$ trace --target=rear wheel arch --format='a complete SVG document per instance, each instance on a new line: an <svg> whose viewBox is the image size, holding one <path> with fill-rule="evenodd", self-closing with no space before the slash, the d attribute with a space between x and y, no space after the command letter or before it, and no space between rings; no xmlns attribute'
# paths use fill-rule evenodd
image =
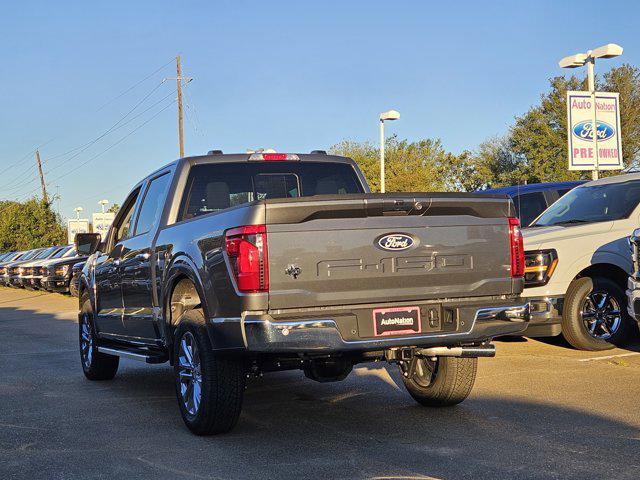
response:
<svg viewBox="0 0 640 480"><path fill-rule="evenodd" d="M168 268L163 281L163 290L162 303L164 323L167 336L167 343L171 348L175 331L180 323L180 319L185 312L195 308L201 308L205 317L208 318L208 308L203 286L197 273L197 268L191 259L182 255L174 258Z"/></svg>
<svg viewBox="0 0 640 480"><path fill-rule="evenodd" d="M199 292L195 282L188 275L180 274L173 279L169 290L170 294L167 296L165 308L166 312L166 323L173 329L177 327L180 323L181 317L188 311L197 308L203 308L203 304L202 297Z"/></svg>

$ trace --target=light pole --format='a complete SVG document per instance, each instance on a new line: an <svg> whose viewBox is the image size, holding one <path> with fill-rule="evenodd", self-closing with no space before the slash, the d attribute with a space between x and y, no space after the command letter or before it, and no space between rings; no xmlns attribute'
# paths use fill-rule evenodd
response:
<svg viewBox="0 0 640 480"><path fill-rule="evenodd" d="M400 113L395 110L390 110L381 113L379 117L380 123L380 189L381 193L385 193L385 147L384 124L385 121L392 121L396 120L400 118Z"/></svg>
<svg viewBox="0 0 640 480"><path fill-rule="evenodd" d="M587 65L587 69L588 89L591 95L592 111L592 131L595 166L592 175L593 180L597 180L599 176L599 156L597 144L597 122L596 99L596 93L594 67L596 58L611 58L619 56L623 53L623 48L616 44L611 43L592 50L589 50L585 53L581 53L565 57L559 61L560 68L575 68Z"/></svg>
<svg viewBox="0 0 640 480"><path fill-rule="evenodd" d="M80 218L80 214L83 210L83 208L81 207L76 207L74 210L75 214L76 212L76 218L78 222Z"/></svg>
<svg viewBox="0 0 640 480"><path fill-rule="evenodd" d="M104 216L106 204L107 206L109 203L109 201L105 199L104 199L97 202L101 205L102 211L103 216Z"/></svg>

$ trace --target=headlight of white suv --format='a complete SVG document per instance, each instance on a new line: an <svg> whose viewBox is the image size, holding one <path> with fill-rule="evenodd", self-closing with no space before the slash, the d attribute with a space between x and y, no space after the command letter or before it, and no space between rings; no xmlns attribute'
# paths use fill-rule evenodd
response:
<svg viewBox="0 0 640 480"><path fill-rule="evenodd" d="M525 252L525 287L533 287L546 285L550 279L557 265L558 259L556 250L550 249L549 250L529 251Z"/></svg>

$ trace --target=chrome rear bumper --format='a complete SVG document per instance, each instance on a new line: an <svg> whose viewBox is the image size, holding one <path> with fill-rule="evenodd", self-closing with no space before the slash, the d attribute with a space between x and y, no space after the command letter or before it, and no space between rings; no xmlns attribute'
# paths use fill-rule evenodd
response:
<svg viewBox="0 0 640 480"><path fill-rule="evenodd" d="M280 352L317 352L364 351L406 346L445 346L474 343L504 335L518 334L525 330L530 318L530 305L524 304L497 306L477 309L471 327L464 332L437 332L407 336L381 337L352 340L345 340L341 334L335 319L329 318L307 319L297 319L293 321L275 321L264 316L255 316L247 315L241 320L243 339L247 350L257 352L273 353Z"/></svg>

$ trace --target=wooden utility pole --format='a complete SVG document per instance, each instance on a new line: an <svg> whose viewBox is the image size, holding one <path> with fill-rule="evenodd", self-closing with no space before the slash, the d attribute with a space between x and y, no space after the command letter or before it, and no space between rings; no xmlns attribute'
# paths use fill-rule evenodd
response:
<svg viewBox="0 0 640 480"><path fill-rule="evenodd" d="M42 168L40 154L39 155L39 150L36 150L36 157L37 165L39 173L42 190L43 198L44 202L48 204L48 198L46 190L46 185L44 180L44 176Z"/></svg>
<svg viewBox="0 0 640 480"><path fill-rule="evenodd" d="M184 150L183 127L183 117L182 94L182 83L181 72L180 55L176 55L176 69L177 75L176 79L177 83L177 92L178 114L179 145L179 150L180 158L184 158Z"/></svg>

